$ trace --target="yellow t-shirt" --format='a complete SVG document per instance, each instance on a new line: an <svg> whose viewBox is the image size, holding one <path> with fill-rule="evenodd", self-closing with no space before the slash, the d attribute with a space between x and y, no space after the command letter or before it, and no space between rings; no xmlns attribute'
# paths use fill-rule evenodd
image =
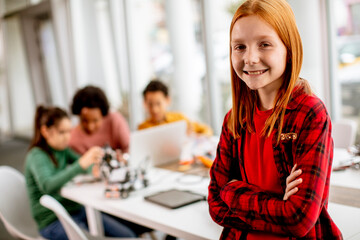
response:
<svg viewBox="0 0 360 240"><path fill-rule="evenodd" d="M187 122L188 126L190 132L193 132L198 134L209 135L209 136L213 134L213 132L211 128L204 124L199 123L191 121L186 117L183 114L174 112L167 112L165 117L165 121L158 123L154 122L150 119L148 119L139 125L138 128L139 130L148 128L164 124L171 123L177 121L184 120Z"/></svg>

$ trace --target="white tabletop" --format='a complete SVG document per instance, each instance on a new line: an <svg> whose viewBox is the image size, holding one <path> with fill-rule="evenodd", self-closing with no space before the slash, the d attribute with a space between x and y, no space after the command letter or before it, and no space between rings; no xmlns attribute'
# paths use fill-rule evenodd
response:
<svg viewBox="0 0 360 240"><path fill-rule="evenodd" d="M330 182L331 185L334 186L344 187L358 189L360 190L360 170L355 169L351 168L347 168L347 169L339 171L333 171L331 175ZM333 163L333 167L338 165L342 162L344 162L351 159L352 156L348 152L346 149L339 148L335 148L334 151Z"/></svg>
<svg viewBox="0 0 360 240"><path fill-rule="evenodd" d="M62 188L61 194L65 197L89 207L120 217L125 219L187 240L210 239L218 239L223 228L213 222L209 214L207 202L203 201L173 210L166 208L144 200L144 196L157 192L173 188L189 190L207 195L208 178L203 178L196 176L186 176L181 173L160 169L153 169L149 178L151 179L149 187L132 193L128 199L108 199L104 197L104 191L105 187L104 183L87 184L77 185L68 185ZM357 239L360 233L360 208L352 207L330 202L329 205L329 213L342 232L345 239ZM347 169L343 171L332 172L331 181L331 186L351 188L360 190L360 171L353 169ZM345 149L335 149L334 156L334 164L347 159L350 156Z"/></svg>
<svg viewBox="0 0 360 240"><path fill-rule="evenodd" d="M68 185L61 189L62 196L87 206L157 230L188 240L209 239L219 239L222 229L223 228L213 222L209 214L207 202L203 201L185 206L178 209L169 209L144 200L144 196L160 191L173 188L190 190L197 193L206 194L209 179L196 176L185 176L181 173L173 172L161 169L151 170L150 183L150 187L132 192L128 199L108 199L104 197L104 191L105 187L104 183L87 184L79 185Z"/></svg>

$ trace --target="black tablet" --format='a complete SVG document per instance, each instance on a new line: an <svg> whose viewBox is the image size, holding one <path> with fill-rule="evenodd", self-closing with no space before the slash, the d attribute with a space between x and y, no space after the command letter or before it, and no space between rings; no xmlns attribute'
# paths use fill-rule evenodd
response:
<svg viewBox="0 0 360 240"><path fill-rule="evenodd" d="M206 200L206 196L188 191L182 190L172 189L160 192L147 196L145 196L145 200L164 206L171 209L175 209L196 202L203 200Z"/></svg>

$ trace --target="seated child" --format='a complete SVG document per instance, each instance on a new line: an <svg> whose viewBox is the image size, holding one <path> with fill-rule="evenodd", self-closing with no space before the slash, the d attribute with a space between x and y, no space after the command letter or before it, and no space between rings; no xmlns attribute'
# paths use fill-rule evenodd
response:
<svg viewBox="0 0 360 240"><path fill-rule="evenodd" d="M184 120L188 123L188 132L202 135L206 135L211 136L213 133L210 127L203 124L192 121L190 121L187 117L180 113L172 112L168 112L167 109L170 104L171 100L169 96L167 86L158 80L152 80L146 87L143 92L144 102L145 107L149 115L149 118L138 126L139 130L163 124L165 124L177 121Z"/></svg>
<svg viewBox="0 0 360 240"><path fill-rule="evenodd" d="M107 145L116 150L118 160L123 160L122 153L128 152L130 135L129 127L124 117L119 112L109 112L109 104L106 95L100 88L93 86L86 86L75 93L71 106L72 113L79 116L80 120L79 124L71 131L69 146L74 150L80 154L84 153L94 146L103 147ZM153 230L134 223L123 220L125 219L116 218L117 221L129 227L138 235L151 231ZM99 168L94 168L93 173L99 172Z"/></svg>
<svg viewBox="0 0 360 240"><path fill-rule="evenodd" d="M39 106L36 111L34 130L34 135L25 162L25 174L27 189L30 201L32 214L38 226L40 234L47 239L68 239L63 227L60 222L52 211L42 206L39 201L42 195L46 194L50 195L59 201L69 213L77 224L81 227L86 229L88 228L85 210L83 206L64 198L60 194L60 188L78 174L88 172L94 164L99 164L104 154L102 149L98 147L93 147L84 153L81 157L75 153L68 147L69 143L71 127L71 122L66 112L60 108L54 107L47 108ZM105 235L115 237L136 237L135 233L128 227L120 223L110 216L102 214L102 219Z"/></svg>
<svg viewBox="0 0 360 240"><path fill-rule="evenodd" d="M100 88L93 86L87 86L78 90L74 96L71 107L72 113L79 116L80 120L79 124L71 131L70 147L78 153L82 154L87 151L90 147L95 146L103 147L108 144L114 149L118 149L122 152L128 152L130 133L129 127L123 116L117 112L109 112L109 104L106 95Z"/></svg>

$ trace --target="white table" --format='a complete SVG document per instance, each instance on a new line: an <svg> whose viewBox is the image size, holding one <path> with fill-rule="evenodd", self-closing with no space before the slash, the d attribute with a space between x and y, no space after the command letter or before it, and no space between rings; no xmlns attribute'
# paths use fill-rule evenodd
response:
<svg viewBox="0 0 360 240"><path fill-rule="evenodd" d="M93 235L101 234L101 225L97 222L99 210L145 226L188 240L209 239L218 239L223 228L213 222L209 215L208 204L204 201L173 210L145 201L143 197L152 193L172 188L191 190L198 193L207 194L208 178L203 178L195 176L185 177L181 178L182 173L170 171L162 169L155 169L150 176L150 187L132 193L128 199L106 199L104 196L104 183L87 184L79 185L68 185L63 188L61 192L62 196L85 205L88 214L90 230ZM345 198L337 202L330 199L329 208L329 212L332 218L342 232L345 239L360 239L360 208L345 205L347 197L346 194L342 194ZM332 173L331 180L330 194L344 188L346 192L350 190L360 194L360 170L347 169L346 170ZM334 159L334 163L349 157L345 149L335 149ZM359 197L356 201L360 202Z"/></svg>
<svg viewBox="0 0 360 240"><path fill-rule="evenodd" d="M336 186L344 187L348 188L352 188L356 189L360 191L360 170L355 169L351 168L350 168L340 171L336 171L332 172L331 179L330 177L331 185ZM334 150L333 166L334 166L338 165L341 161L345 161L351 158L352 157L348 152L346 149L336 148Z"/></svg>
<svg viewBox="0 0 360 240"><path fill-rule="evenodd" d="M181 238L188 240L219 239L222 229L223 228L213 222L209 214L207 202L203 201L185 206L178 209L169 209L144 200L145 195L172 188L191 190L198 193L206 194L209 179L198 176L185 176L181 173L160 169L155 169L150 176L151 181L149 187L132 193L127 199L108 199L104 197L104 191L105 187L104 183L98 183L78 185L68 185L62 188L61 193L64 197L80 203L86 207L89 220L89 227L92 234L101 234L101 230L97 221L98 213L96 209L110 214L172 235Z"/></svg>
<svg viewBox="0 0 360 240"><path fill-rule="evenodd" d="M360 171L352 168L348 168L341 171L333 171L330 180L330 196L329 211L330 215L342 232L344 239L355 240L359 240L360 238ZM338 165L341 161L345 161L351 158L351 156L346 149L336 148L334 151L333 166Z"/></svg>
<svg viewBox="0 0 360 240"><path fill-rule="evenodd" d="M348 168L340 171L334 171L331 173L330 184L330 201L333 202L360 208L360 170L352 168ZM345 161L351 158L351 156L346 149L342 149L336 148L334 151L333 167L339 165L340 161Z"/></svg>

